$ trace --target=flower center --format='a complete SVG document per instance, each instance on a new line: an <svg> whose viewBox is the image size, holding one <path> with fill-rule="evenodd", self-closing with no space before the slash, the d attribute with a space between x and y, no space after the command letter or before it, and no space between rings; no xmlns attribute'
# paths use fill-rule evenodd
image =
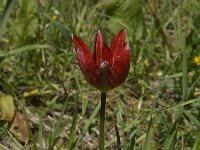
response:
<svg viewBox="0 0 200 150"><path fill-rule="evenodd" d="M106 61L101 60L100 63L100 77L101 75L100 79L100 83L102 90L106 91L108 86L108 79L107 74L109 66L108 62Z"/></svg>

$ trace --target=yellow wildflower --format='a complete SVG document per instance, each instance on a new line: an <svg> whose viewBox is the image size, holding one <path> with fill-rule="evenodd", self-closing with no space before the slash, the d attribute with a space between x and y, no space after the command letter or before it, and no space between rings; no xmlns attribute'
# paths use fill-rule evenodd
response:
<svg viewBox="0 0 200 150"><path fill-rule="evenodd" d="M200 65L200 56L195 56L193 60L196 65Z"/></svg>
<svg viewBox="0 0 200 150"><path fill-rule="evenodd" d="M54 15L52 17L53 20L57 20L58 18L58 16Z"/></svg>
<svg viewBox="0 0 200 150"><path fill-rule="evenodd" d="M26 97L34 96L39 94L39 90L37 89L33 89L33 90L26 92L23 93L23 96Z"/></svg>

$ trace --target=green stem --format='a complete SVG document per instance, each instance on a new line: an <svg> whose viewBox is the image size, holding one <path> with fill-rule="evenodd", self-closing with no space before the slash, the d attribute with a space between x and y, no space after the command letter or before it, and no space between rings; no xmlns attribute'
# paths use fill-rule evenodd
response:
<svg viewBox="0 0 200 150"><path fill-rule="evenodd" d="M99 145L99 150L104 150L105 137L104 133L105 119L105 113L106 99L106 93L102 93L101 91L101 104L100 119L100 130Z"/></svg>

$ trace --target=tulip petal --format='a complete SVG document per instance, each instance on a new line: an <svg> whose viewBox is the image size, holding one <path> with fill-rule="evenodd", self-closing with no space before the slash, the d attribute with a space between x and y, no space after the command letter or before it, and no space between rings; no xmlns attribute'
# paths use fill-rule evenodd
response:
<svg viewBox="0 0 200 150"><path fill-rule="evenodd" d="M102 35L100 31L98 29L95 39L95 43L93 55L93 58L96 64L96 65L100 65L102 61L103 62L106 61L110 64L111 64L112 56L111 58L111 53L109 48L104 42L103 36Z"/></svg>
<svg viewBox="0 0 200 150"><path fill-rule="evenodd" d="M78 61L80 68L84 75L87 81L88 80L89 80L92 75L91 71L95 70L96 66L91 56L89 49L85 43L79 38L75 35L73 35L73 41L76 49Z"/></svg>
<svg viewBox="0 0 200 150"><path fill-rule="evenodd" d="M114 38L110 47L111 53L113 57L114 60L116 57L124 47L125 45L125 37L126 33L124 28L123 30L120 31Z"/></svg>
<svg viewBox="0 0 200 150"><path fill-rule="evenodd" d="M109 87L112 88L116 87L122 83L123 83L126 78L126 77L128 74L130 66L130 48L128 44L125 45L125 46L118 55L115 59L115 61L111 67L110 66L109 79L110 77Z"/></svg>
<svg viewBox="0 0 200 150"><path fill-rule="evenodd" d="M86 55L90 56L91 55L88 47L82 40L75 35L73 34L72 38L76 49L76 51L83 51Z"/></svg>

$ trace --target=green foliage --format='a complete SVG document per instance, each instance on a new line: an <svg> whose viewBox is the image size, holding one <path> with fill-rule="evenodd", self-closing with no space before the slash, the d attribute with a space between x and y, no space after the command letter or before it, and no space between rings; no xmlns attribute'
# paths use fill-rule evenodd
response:
<svg viewBox="0 0 200 150"><path fill-rule="evenodd" d="M174 150L175 149L175 145L177 140L176 141L177 137L177 132L178 128L179 118L178 118L173 125L171 129L168 134L168 135L165 140L164 146L164 150Z"/></svg>
<svg viewBox="0 0 200 150"><path fill-rule="evenodd" d="M200 133L199 133L196 139L196 141L193 147L193 150L198 150L200 146Z"/></svg>
<svg viewBox="0 0 200 150"><path fill-rule="evenodd" d="M77 111L75 111L73 117L72 125L71 126L69 138L69 142L68 149L71 150L75 148L75 139L74 141L75 137L75 135L77 120Z"/></svg>
<svg viewBox="0 0 200 150"><path fill-rule="evenodd" d="M4 120L0 120L0 139L2 139L6 137L8 135L7 130L8 126L8 122L7 122Z"/></svg>
<svg viewBox="0 0 200 150"><path fill-rule="evenodd" d="M19 1L20 9L17 10L16 14L16 18L11 24L13 27L13 36L17 39L12 39L15 40L19 40L21 46L22 45L32 43L32 40L36 37L38 25L37 11L38 11L37 6L37 1L35 0L21 0ZM14 41L10 41L12 42Z"/></svg>
<svg viewBox="0 0 200 150"><path fill-rule="evenodd" d="M141 32L145 31L142 29L144 28L143 23L142 17L143 17L142 3L141 2L143 1L135 0L110 0L105 2L103 6L104 7L106 7L106 12L105 12L109 19L108 20L106 23L106 24L108 27L112 32L116 33L123 28L125 28L127 29L127 33L129 36L133 36L133 35L138 39L140 39L143 33Z"/></svg>
<svg viewBox="0 0 200 150"><path fill-rule="evenodd" d="M30 45L21 47L10 51L6 53L7 52L0 52L0 57L4 57L12 55L18 54L29 51L30 50L34 50L40 48L48 48L48 46L46 45L42 45L36 44L34 45Z"/></svg>
<svg viewBox="0 0 200 150"><path fill-rule="evenodd" d="M89 43L89 47L92 51L94 38L97 29L101 29L107 43L112 40L113 34L125 27L128 35L126 39L131 48L131 61L130 72L126 82L121 87L108 92L108 98L106 106L106 149L117 149L117 138L121 145L121 149L146 149L189 149L198 150L200 138L198 131L200 127L200 77L199 65L194 63L193 58L200 55L200 49L199 44L200 34L200 2L196 0L188 0L182 1L170 0L162 1L150 0L146 1L132 0L87 1L77 0L70 1L66 0L0 0L0 91L12 95L16 110L23 113L29 133L28 140L24 143L9 130L13 122L0 121L0 148L15 149L98 149L99 121L98 113L100 108L99 93L86 83L77 64L74 47L71 38L72 33L76 34ZM118 131L117 137L115 131L115 123Z"/></svg>
<svg viewBox="0 0 200 150"><path fill-rule="evenodd" d="M10 16L10 14L14 5L16 1L17 0L7 0L7 2L1 15L0 16L0 39L5 32L6 30L6 25Z"/></svg>
<svg viewBox="0 0 200 150"><path fill-rule="evenodd" d="M151 116L151 118L147 132L144 144L143 150L150 150L151 148L151 140L153 132L153 127L152 122L153 124L154 120Z"/></svg>

